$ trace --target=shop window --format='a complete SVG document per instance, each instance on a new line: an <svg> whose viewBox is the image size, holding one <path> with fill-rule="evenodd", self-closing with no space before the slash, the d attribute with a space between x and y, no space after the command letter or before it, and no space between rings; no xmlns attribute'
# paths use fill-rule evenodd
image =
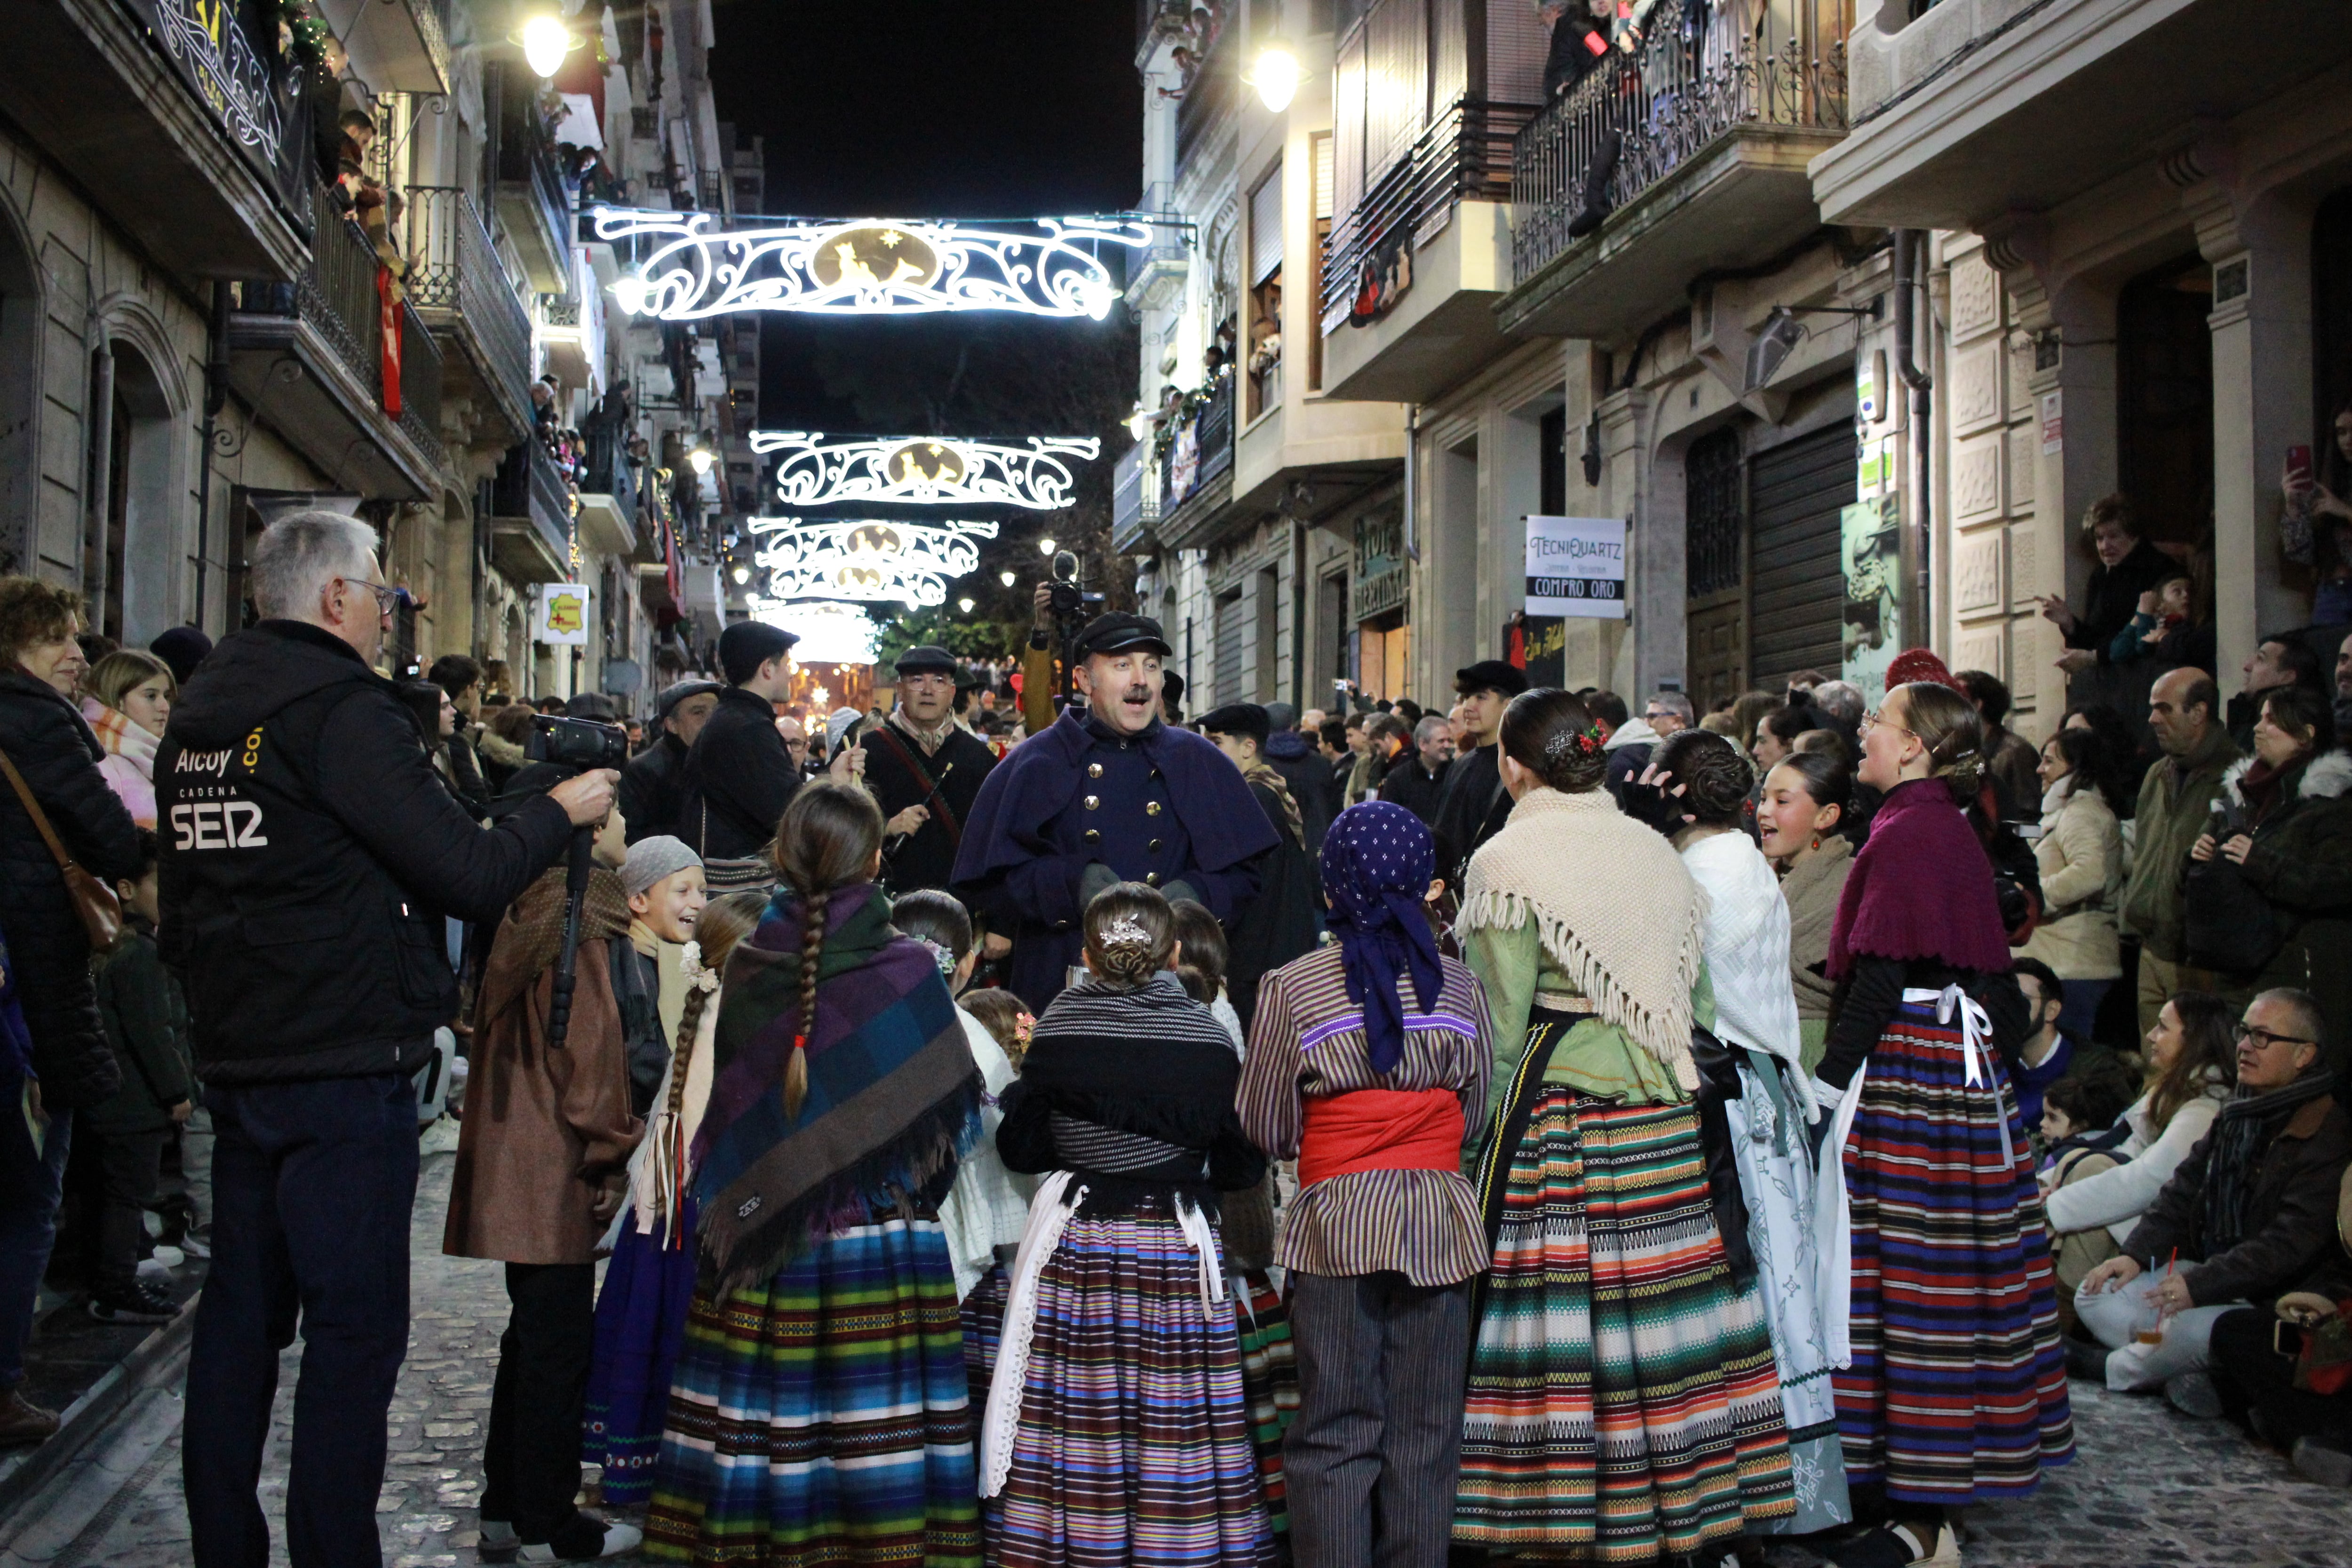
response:
<svg viewBox="0 0 2352 1568"><path fill-rule="evenodd" d="M2117 307L2118 488L2132 502L2150 539L2191 544L2210 527L2214 482L2211 335L2209 321L2212 300L2211 269L2200 256L2191 252L2125 285Z"/></svg>

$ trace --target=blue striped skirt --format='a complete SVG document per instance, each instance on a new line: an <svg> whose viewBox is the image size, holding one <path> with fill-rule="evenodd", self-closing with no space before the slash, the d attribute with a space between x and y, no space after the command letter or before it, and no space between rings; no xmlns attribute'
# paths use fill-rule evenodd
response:
<svg viewBox="0 0 2352 1568"><path fill-rule="evenodd" d="M683 1247L664 1247L662 1236L641 1234L625 1222L614 1249L596 1303L593 1352L584 1405L583 1461L603 1466L602 1500L615 1507L641 1507L649 1498L667 1408L671 1378L693 1300L697 1272L694 1205L690 1197L683 1199Z"/></svg>
<svg viewBox="0 0 2352 1568"><path fill-rule="evenodd" d="M1833 1375L1843 1452L1851 1481L1883 1484L1891 1501L1961 1507L2033 1491L2043 1468L2069 1461L2074 1448L2047 1229L2027 1140L2008 1113L2016 1098L1998 1053L1984 1047L1979 1082L1968 1085L1960 1030L1937 1023L1934 1004L1906 1002L1873 1049L1843 1162L1852 1211L1851 1367Z"/></svg>

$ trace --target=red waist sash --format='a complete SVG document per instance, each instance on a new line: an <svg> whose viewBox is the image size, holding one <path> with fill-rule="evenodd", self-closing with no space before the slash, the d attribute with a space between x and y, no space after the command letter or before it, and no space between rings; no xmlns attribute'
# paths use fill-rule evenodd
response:
<svg viewBox="0 0 2352 1568"><path fill-rule="evenodd" d="M1440 1088L1415 1091L1360 1089L1336 1096L1307 1100L1297 1170L1302 1188L1336 1176L1376 1170L1459 1171L1465 1119L1456 1092Z"/></svg>

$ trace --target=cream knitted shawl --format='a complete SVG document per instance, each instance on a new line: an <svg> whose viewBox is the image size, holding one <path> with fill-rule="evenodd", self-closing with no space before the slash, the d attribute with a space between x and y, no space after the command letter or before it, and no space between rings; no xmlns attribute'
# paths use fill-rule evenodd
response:
<svg viewBox="0 0 2352 1568"><path fill-rule="evenodd" d="M1505 826L1476 853L1471 863L1457 928L1509 930L1532 920L1544 948L1605 1021L1616 1025L1670 1069L1687 1089L1696 1081L1690 1057L1692 994L1701 963L1704 898L1680 858L1664 836L1620 812L1612 796L1601 790L1570 795L1539 786L1517 802Z"/></svg>

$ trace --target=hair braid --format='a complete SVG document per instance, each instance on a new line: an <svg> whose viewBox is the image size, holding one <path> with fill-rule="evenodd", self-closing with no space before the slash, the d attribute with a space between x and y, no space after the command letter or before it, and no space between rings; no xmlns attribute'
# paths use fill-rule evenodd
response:
<svg viewBox="0 0 2352 1568"><path fill-rule="evenodd" d="M793 1049L783 1079L783 1103L788 1121L796 1119L807 1093L806 1046L812 1035L815 1015L818 973L821 963L829 900L822 896L803 896L801 908L803 928L801 963L799 1012Z"/></svg>

